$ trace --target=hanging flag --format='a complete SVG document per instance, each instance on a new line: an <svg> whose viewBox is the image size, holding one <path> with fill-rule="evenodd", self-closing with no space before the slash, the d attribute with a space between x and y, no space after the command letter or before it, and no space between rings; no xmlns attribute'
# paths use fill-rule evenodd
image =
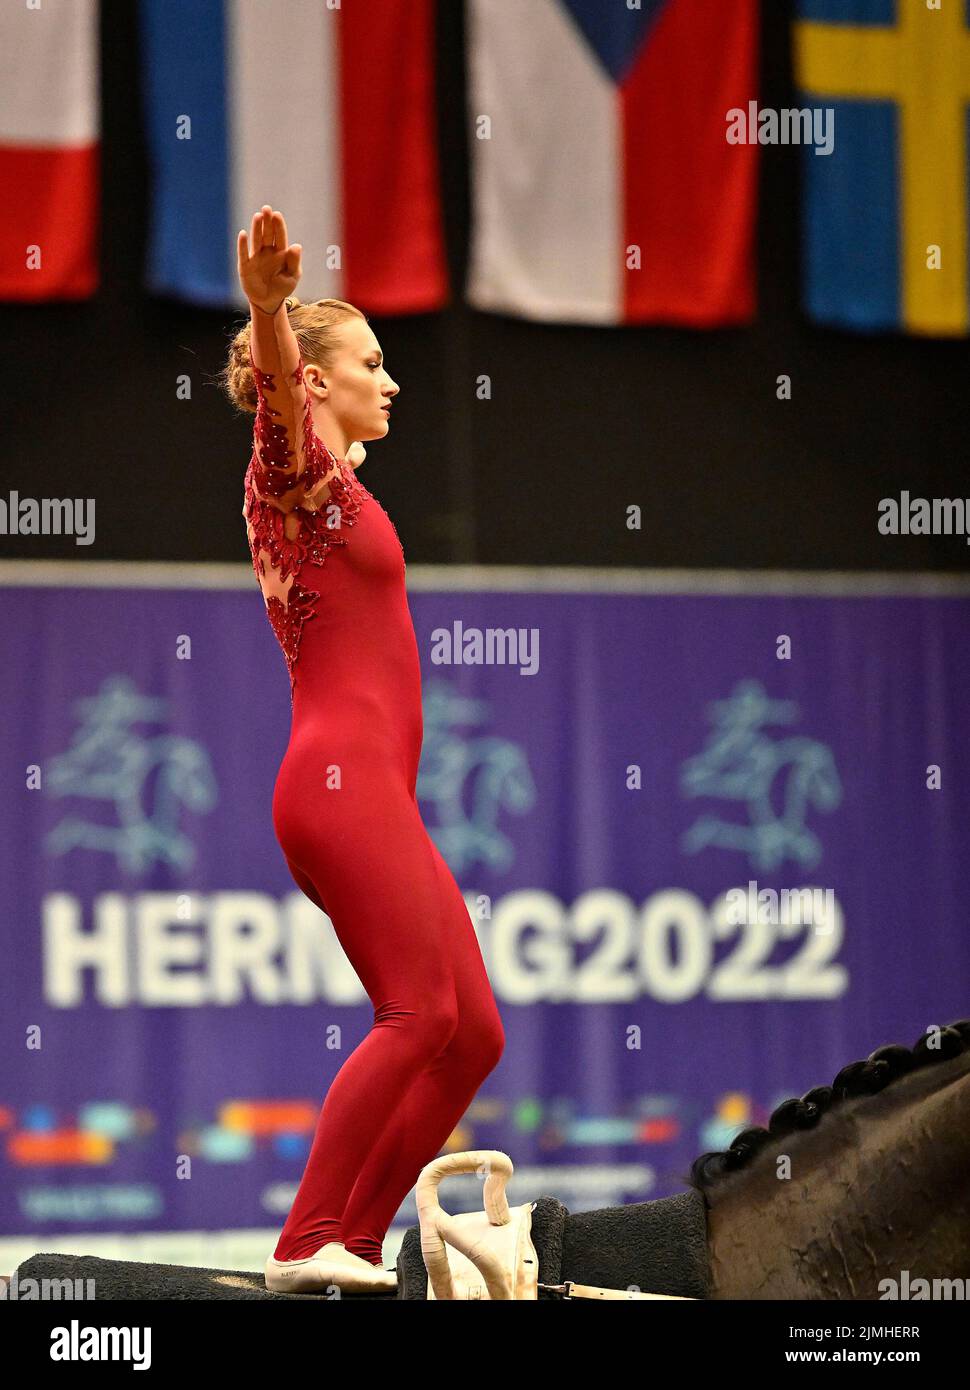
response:
<svg viewBox="0 0 970 1390"><path fill-rule="evenodd" d="M236 272L236 237L264 202L284 212L290 237L304 246L300 300L337 296L379 314L413 313L436 309L447 297L435 136L433 45L434 0L345 0L336 8L321 0L142 0L143 76L154 186L147 282L156 292L214 306L243 303Z"/></svg>
<svg viewBox="0 0 970 1390"><path fill-rule="evenodd" d="M758 0L642 0L635 5L584 0L469 0L468 48L474 217L467 298L475 307L549 321L656 322L703 326L747 321L753 315L757 143L728 143L728 112L756 98Z"/></svg>
<svg viewBox="0 0 970 1390"><path fill-rule="evenodd" d="M44 0L40 6L21 0L7 0L0 8L0 189L3 210L0 219L0 299L11 301L77 300L90 297L98 287L97 253L100 157L98 19L98 0Z"/></svg>
<svg viewBox="0 0 970 1390"><path fill-rule="evenodd" d="M968 158L967 124L970 99L970 34L965 0L799 0L799 17L794 26L795 76L806 101L833 110L834 146L830 156L804 155L804 294L808 313L822 323L865 331L896 330L935 336L966 335L970 321L967 256Z"/></svg>

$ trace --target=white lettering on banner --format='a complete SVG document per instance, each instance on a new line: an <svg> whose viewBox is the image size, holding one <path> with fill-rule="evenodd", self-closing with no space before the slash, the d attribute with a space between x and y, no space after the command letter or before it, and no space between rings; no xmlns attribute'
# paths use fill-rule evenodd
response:
<svg viewBox="0 0 970 1390"><path fill-rule="evenodd" d="M642 997L673 1004L701 996L713 1000L837 999L847 992L850 974L837 958L844 936L844 914L832 890L805 887L780 891L780 912L739 915L735 899L749 888L725 890L708 908L694 892L672 888L652 893L640 906L627 894L604 887L584 892L569 907L547 890L519 889L493 901L489 920L476 920L477 890L464 893L497 999L509 1004L628 1002ZM50 894L43 901L43 986L45 1003L61 1008L151 1006L191 1008L257 1003L268 1006L326 1001L336 1005L362 1005L368 1001L327 916L298 891L279 899L261 892L191 894L195 918L185 922L178 893L102 894L95 899L87 925L81 900L65 892Z"/></svg>
<svg viewBox="0 0 970 1390"><path fill-rule="evenodd" d="M43 962L45 1002L56 1007L73 1008L92 1001L109 1007L142 1006L196 1007L247 1002L269 1004L310 1002L322 998L334 1004L356 1005L366 1002L366 995L337 940L328 918L299 891L279 900L263 893L191 894L196 919L185 922L179 911L180 893L102 894L95 899L90 928L82 926L82 903L67 892L48 895L43 904Z"/></svg>

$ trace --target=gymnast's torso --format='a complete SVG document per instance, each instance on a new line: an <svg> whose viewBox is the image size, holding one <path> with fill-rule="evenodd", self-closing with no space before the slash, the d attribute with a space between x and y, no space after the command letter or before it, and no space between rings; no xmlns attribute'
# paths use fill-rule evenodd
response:
<svg viewBox="0 0 970 1390"><path fill-rule="evenodd" d="M272 442L263 389L265 374L256 374L261 414L257 415L256 444L245 478L243 511L255 573L290 676L291 734L274 788L273 815L277 837L291 865L319 864L322 839L351 853L357 836L380 825L382 804L404 793L413 802L423 734L420 659L406 592L404 551L390 518L344 460L337 461L313 433L308 404L305 424L306 504L285 512L273 505Z"/></svg>

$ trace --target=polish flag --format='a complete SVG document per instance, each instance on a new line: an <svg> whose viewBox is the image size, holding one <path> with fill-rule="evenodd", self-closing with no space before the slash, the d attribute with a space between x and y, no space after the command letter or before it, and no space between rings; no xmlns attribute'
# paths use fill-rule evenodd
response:
<svg viewBox="0 0 970 1390"><path fill-rule="evenodd" d="M98 287L97 249L100 139L98 41L98 0L5 0L0 9L0 184L3 212L0 222L0 299L11 301L76 300L90 297Z"/></svg>

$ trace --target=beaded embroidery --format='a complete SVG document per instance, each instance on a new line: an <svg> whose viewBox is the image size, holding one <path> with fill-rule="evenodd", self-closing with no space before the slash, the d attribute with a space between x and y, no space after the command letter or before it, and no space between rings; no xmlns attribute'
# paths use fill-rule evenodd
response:
<svg viewBox="0 0 970 1390"><path fill-rule="evenodd" d="M363 500L370 496L344 461L338 461L313 430L310 399L307 393L303 425L303 469L297 473L285 426L271 419L283 413L270 407L264 392L276 390L273 373L265 373L256 367L249 352L258 395L253 452L245 478L243 512L257 581L268 579L262 556L264 552L280 584L290 578L285 604L277 595L263 593L269 618L285 657L290 677L291 703L295 685L295 668L304 621L313 617L319 592L300 586L296 578L305 560L321 565L332 548L348 544L340 530L355 523ZM287 513L265 500L263 494L277 499L300 487L304 497L326 477L329 496L318 511L298 505ZM302 384L304 364L301 356L290 380ZM287 535L286 522L289 516L296 517L296 535Z"/></svg>

